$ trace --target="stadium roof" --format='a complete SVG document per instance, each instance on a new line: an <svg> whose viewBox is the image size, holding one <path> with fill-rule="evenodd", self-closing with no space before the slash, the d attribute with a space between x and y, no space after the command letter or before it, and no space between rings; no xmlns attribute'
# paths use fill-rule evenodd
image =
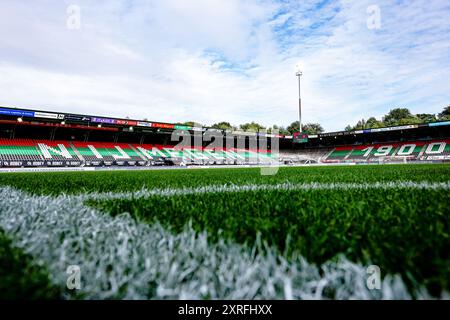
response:
<svg viewBox="0 0 450 320"><path fill-rule="evenodd" d="M90 125L113 127L133 127L150 128L174 130L189 130L196 131L217 130L225 133L225 130L203 127L199 127L182 124L158 122L144 120L140 120L119 118L111 118L103 116L99 116L76 114L30 109L23 109L7 107L0 107L0 117L5 116L23 118L28 118L64 122L64 125L71 123L82 124L83 128L94 128ZM338 136L353 135L369 133L387 132L394 131L414 129L424 127L431 127L446 126L450 125L450 121L435 122L386 127L365 129L349 131L342 131L323 133L315 135L309 135L309 138L314 138ZM290 139L294 138L292 136L282 135L274 135L265 133L252 133L255 135ZM234 131L233 134L244 134L242 131ZM245 132L245 135L253 134Z"/></svg>

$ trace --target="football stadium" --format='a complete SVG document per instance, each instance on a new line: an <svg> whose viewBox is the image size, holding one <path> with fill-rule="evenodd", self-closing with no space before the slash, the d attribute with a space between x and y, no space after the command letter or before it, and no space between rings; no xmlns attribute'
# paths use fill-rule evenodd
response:
<svg viewBox="0 0 450 320"><path fill-rule="evenodd" d="M237 0L97 1L25 2L5 0L0 3L0 240L0 301L47 300L60 304L92 306L92 300L146 300L144 306L161 306L168 315L214 317L220 313L213 303L229 305L234 315L253 315L249 308L280 314L289 303L296 308L306 300L450 300L450 82L450 7L442 1L389 2L347 1ZM313 306L316 312L328 309L323 301Z"/></svg>
<svg viewBox="0 0 450 320"><path fill-rule="evenodd" d="M1 107L0 174L2 249L2 294L9 298L16 297L86 299L417 299L448 298L449 236L448 205L450 196L450 121L302 136L296 143L294 137L255 132L220 132L216 129L164 123ZM68 290L68 268L79 268L83 280L79 290ZM375 271L381 274L370 286L370 278ZM192 144L198 139L202 145Z"/></svg>

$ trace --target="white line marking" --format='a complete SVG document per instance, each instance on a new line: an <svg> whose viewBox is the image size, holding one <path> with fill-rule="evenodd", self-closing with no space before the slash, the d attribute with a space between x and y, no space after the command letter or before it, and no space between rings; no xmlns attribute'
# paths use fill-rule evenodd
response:
<svg viewBox="0 0 450 320"><path fill-rule="evenodd" d="M13 244L33 256L36 262L45 264L49 270L51 282L64 288L67 278L66 270L68 265L79 265L81 274L81 290L87 299L145 299L150 297L160 299L201 299L207 297L214 299L325 299L324 292L331 292L334 299L412 299L399 276L385 275L380 290L369 290L366 285L367 274L365 266L353 263L343 258L325 263L321 268L307 262L301 257L288 261L272 248L267 248L266 254L260 254L250 248L224 241L213 244L209 242L206 233L197 234L189 226L181 234L172 234L157 224L152 225L136 222L128 213L113 217L84 205L77 197L64 195L56 197L30 195L9 187L0 187L0 226L13 240ZM424 288L417 288L417 298L431 298Z"/></svg>
<svg viewBox="0 0 450 320"><path fill-rule="evenodd" d="M89 193L77 196L80 201L87 200L102 200L125 199L134 199L147 198L153 196L176 196L212 193L246 192L253 191L271 191L278 190L283 191L300 190L365 190L378 189L382 190L399 189L441 190L450 190L450 182L419 182L406 181L402 182L386 182L364 183L292 183L288 182L279 184L262 184L232 185L211 185L192 188L182 188L176 189L172 188L160 189L143 189L131 192L125 192Z"/></svg>

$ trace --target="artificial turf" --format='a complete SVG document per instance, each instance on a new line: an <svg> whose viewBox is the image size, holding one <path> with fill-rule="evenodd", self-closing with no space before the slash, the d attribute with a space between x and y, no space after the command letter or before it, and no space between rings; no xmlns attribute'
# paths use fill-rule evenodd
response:
<svg viewBox="0 0 450 320"><path fill-rule="evenodd" d="M0 300L14 300L54 299L59 299L62 293L61 289L53 285L50 281L46 268L33 263L32 257L23 252L21 249L14 247L11 241L1 229L0 232Z"/></svg>
<svg viewBox="0 0 450 320"><path fill-rule="evenodd" d="M367 190L311 190L217 193L165 197L158 196L142 199L119 199L104 201L90 201L91 205L115 215L128 212L141 221L149 223L159 222L174 232L182 232L186 225L190 223L197 232L207 231L210 240L229 239L253 246L258 236L270 245L278 248L280 253L299 254L305 257L308 261L320 264L341 254L353 261L365 264L376 264L386 273L399 273L412 284L421 283L434 292L439 292L443 289L450 289L450 282L448 276L450 269L450 258L448 253L450 248L450 229L448 204L450 203L450 195L448 191L436 190L397 189L384 190L371 189Z"/></svg>
<svg viewBox="0 0 450 320"><path fill-rule="evenodd" d="M260 168L226 168L179 170L145 170L123 171L119 170L88 172L60 172L4 173L0 174L0 186L12 186L24 191L39 194L57 195L62 193L73 194L81 194L91 192L109 192L134 191L144 188L172 188L193 187L213 185L273 184L288 182L298 183L311 182L321 182L325 183L342 182L367 183L378 182L419 181L445 182L450 180L450 164L421 164L419 165L381 165L347 166L281 167L275 175L263 176Z"/></svg>
<svg viewBox="0 0 450 320"><path fill-rule="evenodd" d="M281 254L302 256L311 262L320 264L342 255L355 262L378 265L384 275L399 273L410 287L424 286L437 297L443 291L450 291L450 257L449 188L396 188L395 184L389 188L361 189L267 190L231 192L220 192L164 196L152 195L147 197L106 200L89 200L87 204L113 215L129 212L133 217L141 222L151 224L158 222L175 234L183 231L189 223L196 232L207 232L209 241L229 240L252 247L258 237ZM201 186L273 185L283 183L354 183L370 185L377 182L394 183L410 181L417 182L450 182L450 165L446 164L399 165L335 166L288 168L282 167L275 176L262 176L258 168L140 171L69 172L35 173L9 173L0 175L0 186L10 186L36 195L84 194L94 192L116 192L161 189L195 188Z"/></svg>

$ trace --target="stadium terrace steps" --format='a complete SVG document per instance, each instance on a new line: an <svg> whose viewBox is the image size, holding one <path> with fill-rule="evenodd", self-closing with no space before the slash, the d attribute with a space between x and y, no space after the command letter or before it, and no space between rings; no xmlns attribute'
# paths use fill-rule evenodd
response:
<svg viewBox="0 0 450 320"><path fill-rule="evenodd" d="M320 148L318 149L305 149L300 151L296 150L285 151L287 150L280 151L280 161L286 164L292 164L301 163L303 164L320 163L322 158L323 159L327 158L334 149L332 148Z"/></svg>
<svg viewBox="0 0 450 320"><path fill-rule="evenodd" d="M450 140L417 141L337 147L331 151L325 150L305 150L290 154L288 158L283 154L275 154L262 150L241 150L234 148L227 149L223 148L181 147L171 145L114 143L102 142L59 141L20 139L0 139L0 167L18 167L27 166L31 167L48 166L134 166L188 164L194 165L225 164L263 164L278 163L284 159L295 157L297 160L318 159L312 162L335 163L370 163L407 161L450 160Z"/></svg>
<svg viewBox="0 0 450 320"><path fill-rule="evenodd" d="M31 139L15 139L13 144L10 139L0 139L0 160L7 161L17 161L21 159L26 161L33 160L37 161L44 160L36 145Z"/></svg>
<svg viewBox="0 0 450 320"><path fill-rule="evenodd" d="M192 148L171 146L155 145L150 145L146 144L140 145L133 144L132 146L144 155L148 159L152 159L156 157L169 157L182 159L185 163L204 164L214 163L219 164L230 164L239 163L240 161L248 163L257 163L266 160L271 159L271 154L263 151L264 150L240 150L233 148L229 149L219 148Z"/></svg>
<svg viewBox="0 0 450 320"><path fill-rule="evenodd" d="M270 153L259 150L245 150L214 148L183 148L167 145L158 145L96 142L35 140L27 139L0 139L0 166L7 167L38 166L102 166L119 165L138 166L187 163L194 164L239 164L243 163L252 164L271 162L273 157Z"/></svg>
<svg viewBox="0 0 450 320"><path fill-rule="evenodd" d="M346 159L349 154L351 153L352 149L351 147L337 147L323 160L326 161L330 161L330 162L334 160L342 160Z"/></svg>
<svg viewBox="0 0 450 320"><path fill-rule="evenodd" d="M450 140L435 140L431 141L414 141L398 143L368 144L369 145L350 146L336 147L325 159L321 160L326 163L341 162L358 162L401 161L414 160L418 161L423 160L450 160Z"/></svg>

